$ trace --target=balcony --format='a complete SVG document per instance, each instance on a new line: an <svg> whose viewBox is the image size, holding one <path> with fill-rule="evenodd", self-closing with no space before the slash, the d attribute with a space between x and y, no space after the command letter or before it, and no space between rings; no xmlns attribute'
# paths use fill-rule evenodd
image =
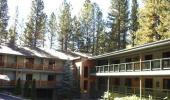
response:
<svg viewBox="0 0 170 100"><path fill-rule="evenodd" d="M0 62L0 68L16 69L21 69L36 70L46 71L59 72L63 72L63 67L58 66L54 65L53 66L44 64L39 64L25 63L14 63L4 62Z"/></svg>
<svg viewBox="0 0 170 100"><path fill-rule="evenodd" d="M92 70L91 73L92 74L100 74L100 76L102 72L103 74L108 75L105 73L109 73L111 76L111 73L116 73L118 76L118 73L124 73L137 72L133 74L135 75L138 74L140 72L147 72L147 73L151 71L153 72L160 71L158 72L162 71L166 71L170 70L170 58L164 58L160 59L147 60L143 61L131 62L126 63L114 64L108 65L96 66L95 69L90 69Z"/></svg>

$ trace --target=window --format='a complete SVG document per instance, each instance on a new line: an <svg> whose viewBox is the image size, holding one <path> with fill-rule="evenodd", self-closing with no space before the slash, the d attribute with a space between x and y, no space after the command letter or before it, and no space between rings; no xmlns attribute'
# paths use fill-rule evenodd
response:
<svg viewBox="0 0 170 100"><path fill-rule="evenodd" d="M119 64L120 62L120 60L114 60L113 59L112 64Z"/></svg>
<svg viewBox="0 0 170 100"><path fill-rule="evenodd" d="M170 89L170 79L163 79L163 89Z"/></svg>
<svg viewBox="0 0 170 100"><path fill-rule="evenodd" d="M130 87L132 86L132 79L128 78L126 78L125 81L125 86Z"/></svg>
<svg viewBox="0 0 170 100"><path fill-rule="evenodd" d="M84 90L87 90L88 86L88 81L86 80L84 80Z"/></svg>
<svg viewBox="0 0 170 100"><path fill-rule="evenodd" d="M98 66L105 65L109 64L108 63L108 60L98 60L97 63Z"/></svg>
<svg viewBox="0 0 170 100"><path fill-rule="evenodd" d="M119 78L115 78L115 86L119 86L120 84L120 79Z"/></svg>
<svg viewBox="0 0 170 100"><path fill-rule="evenodd" d="M126 57L125 62L132 62L132 59L131 58L127 58Z"/></svg>
<svg viewBox="0 0 170 100"><path fill-rule="evenodd" d="M163 58L169 58L170 56L170 52L165 52L162 54Z"/></svg>
<svg viewBox="0 0 170 100"><path fill-rule="evenodd" d="M53 75L48 75L48 81L54 81L55 80L55 76Z"/></svg>
<svg viewBox="0 0 170 100"><path fill-rule="evenodd" d="M145 60L152 60L152 55L145 55Z"/></svg>
<svg viewBox="0 0 170 100"><path fill-rule="evenodd" d="M84 77L87 78L88 76L88 67L86 65L84 68Z"/></svg>
<svg viewBox="0 0 170 100"><path fill-rule="evenodd" d="M34 63L34 58L26 58L26 67L28 68L32 68Z"/></svg>
<svg viewBox="0 0 170 100"><path fill-rule="evenodd" d="M145 88L153 88L153 79L145 79Z"/></svg>
<svg viewBox="0 0 170 100"><path fill-rule="evenodd" d="M26 80L32 80L32 74L26 74Z"/></svg>
<svg viewBox="0 0 170 100"><path fill-rule="evenodd" d="M49 60L49 65L54 65L55 64L55 60Z"/></svg>

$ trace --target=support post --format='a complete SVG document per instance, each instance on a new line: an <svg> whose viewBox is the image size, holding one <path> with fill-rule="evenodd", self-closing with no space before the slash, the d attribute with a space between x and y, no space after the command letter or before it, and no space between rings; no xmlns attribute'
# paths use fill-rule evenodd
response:
<svg viewBox="0 0 170 100"><path fill-rule="evenodd" d="M142 100L142 77L140 75L140 100Z"/></svg>
<svg viewBox="0 0 170 100"><path fill-rule="evenodd" d="M110 86L110 77L108 76L107 89L108 95L107 99L108 97L108 100L109 100L109 92L110 88L109 90Z"/></svg>

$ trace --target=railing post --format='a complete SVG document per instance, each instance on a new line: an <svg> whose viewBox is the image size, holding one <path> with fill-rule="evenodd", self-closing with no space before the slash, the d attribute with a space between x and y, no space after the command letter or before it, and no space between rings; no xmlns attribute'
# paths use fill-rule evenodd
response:
<svg viewBox="0 0 170 100"><path fill-rule="evenodd" d="M102 66L103 70L103 74L104 72L104 66Z"/></svg>
<svg viewBox="0 0 170 100"><path fill-rule="evenodd" d="M125 65L125 72L127 72L126 64L128 63L123 64Z"/></svg>
<svg viewBox="0 0 170 100"><path fill-rule="evenodd" d="M160 59L160 70L164 69L162 67L162 59Z"/></svg>
<svg viewBox="0 0 170 100"><path fill-rule="evenodd" d="M132 64L132 70L134 73L135 70L134 61Z"/></svg>
<svg viewBox="0 0 170 100"><path fill-rule="evenodd" d="M140 54L140 71L142 71L142 54Z"/></svg>
<svg viewBox="0 0 170 100"><path fill-rule="evenodd" d="M149 62L150 72L152 69L152 61L150 59Z"/></svg>

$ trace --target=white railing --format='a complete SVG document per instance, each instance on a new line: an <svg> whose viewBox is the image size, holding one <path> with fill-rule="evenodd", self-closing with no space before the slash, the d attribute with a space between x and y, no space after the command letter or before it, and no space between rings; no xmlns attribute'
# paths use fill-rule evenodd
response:
<svg viewBox="0 0 170 100"><path fill-rule="evenodd" d="M146 60L144 61L130 62L126 63L114 64L107 65L97 66L95 67L95 71L92 72L94 73L104 73L119 72L128 72L143 71L148 71L161 70L165 70L170 69L170 58L163 58L161 59Z"/></svg>
<svg viewBox="0 0 170 100"><path fill-rule="evenodd" d="M152 97L153 100L169 100L170 96L170 90L168 89L163 89L147 88L142 88L142 96L143 98L147 98ZM140 95L140 88L138 87L120 86L115 86L111 85L109 89L110 92L119 94L123 95L123 94L127 96L128 95L132 95L134 94L138 96ZM106 86L108 85L103 84L101 85L99 85L101 86L97 88L101 91L98 92L107 91L107 87ZM168 98L169 99L164 99L164 98Z"/></svg>

